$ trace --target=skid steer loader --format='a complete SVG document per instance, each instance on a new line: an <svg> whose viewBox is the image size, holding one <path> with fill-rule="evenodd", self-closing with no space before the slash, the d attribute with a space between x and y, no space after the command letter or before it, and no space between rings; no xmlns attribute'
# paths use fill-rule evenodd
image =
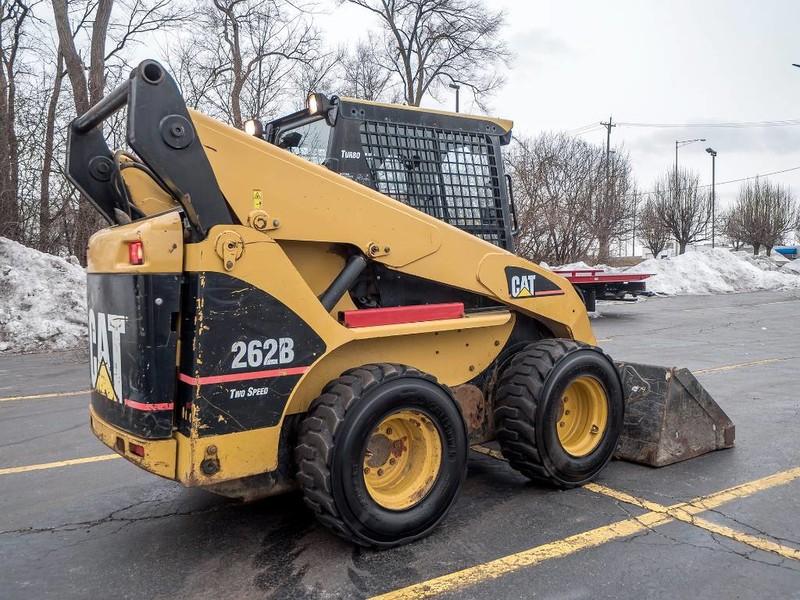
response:
<svg viewBox="0 0 800 600"><path fill-rule="evenodd" d="M143 61L124 83L70 125L67 177L112 225L91 237L88 253L88 309L92 395L89 420L97 437L130 461L157 475L233 497L259 498L298 487L319 520L340 535L363 546L388 547L426 536L448 511L463 484L469 445L496 439L511 465L532 479L565 489L594 479L620 446L629 458L657 465L732 444L732 425L687 372L613 362L596 344L583 303L567 280L513 254L513 207L500 149L511 137L510 121L312 95L307 108L262 126L254 121L242 132L187 108L173 79L156 61ZM102 121L126 108L128 150L110 151L103 137ZM674 409L679 403L691 404L694 434Z"/></svg>

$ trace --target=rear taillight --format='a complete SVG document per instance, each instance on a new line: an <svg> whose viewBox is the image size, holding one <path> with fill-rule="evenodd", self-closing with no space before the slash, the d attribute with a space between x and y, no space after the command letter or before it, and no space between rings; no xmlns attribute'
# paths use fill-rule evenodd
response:
<svg viewBox="0 0 800 600"><path fill-rule="evenodd" d="M134 241L129 243L129 261L131 265L140 265L144 263L143 241Z"/></svg>
<svg viewBox="0 0 800 600"><path fill-rule="evenodd" d="M145 454L144 446L130 442L129 441L128 447L130 452L135 455L143 458Z"/></svg>

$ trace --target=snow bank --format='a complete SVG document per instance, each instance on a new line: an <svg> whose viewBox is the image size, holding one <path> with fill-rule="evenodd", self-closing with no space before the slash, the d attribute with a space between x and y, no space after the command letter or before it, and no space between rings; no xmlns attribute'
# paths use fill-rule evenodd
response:
<svg viewBox="0 0 800 600"><path fill-rule="evenodd" d="M789 261L780 269L784 272L788 273L792 273L800 275L800 259L795 259L797 260Z"/></svg>
<svg viewBox="0 0 800 600"><path fill-rule="evenodd" d="M718 249L700 249L667 259L649 259L626 271L631 272L654 273L646 282L648 291L666 295L696 295L800 288L800 274L786 270L786 266L780 269L766 257L754 257L717 248Z"/></svg>
<svg viewBox="0 0 800 600"><path fill-rule="evenodd" d="M87 336L85 286L86 278L85 272L74 259L68 260L34 250L0 236L0 352L22 352L64 350L85 346Z"/></svg>

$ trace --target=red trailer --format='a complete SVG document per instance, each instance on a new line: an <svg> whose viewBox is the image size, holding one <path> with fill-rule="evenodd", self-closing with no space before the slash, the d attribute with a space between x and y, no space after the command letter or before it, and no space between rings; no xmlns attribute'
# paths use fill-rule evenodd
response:
<svg viewBox="0 0 800 600"><path fill-rule="evenodd" d="M588 311L596 311L596 299L626 300L627 294L635 297L641 295L647 295L645 280L653 275L649 273L631 273L627 272L611 273L605 273L603 269L588 269L555 269L554 272L568 279L580 293Z"/></svg>

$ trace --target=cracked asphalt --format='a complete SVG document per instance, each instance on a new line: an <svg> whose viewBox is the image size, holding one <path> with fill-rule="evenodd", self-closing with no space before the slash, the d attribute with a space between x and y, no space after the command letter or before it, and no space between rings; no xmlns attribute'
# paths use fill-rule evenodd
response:
<svg viewBox="0 0 800 600"><path fill-rule="evenodd" d="M643 514L645 510L584 489L561 492L530 485L503 462L473 452L462 496L441 527L429 539L382 553L353 548L317 525L296 493L244 505L151 476L122 459L0 475L0 598L363 598L400 588ZM711 393L737 425L736 447L658 470L614 461L597 482L648 501L670 505L800 466L800 405L799 384L800 291L648 300L634 304L604 304L593 324L601 344L615 359L690 367ZM675 521L444 594L448 598L800 598L800 561L759 549L689 524ZM0 469L106 454L108 450L92 437L88 427L87 395L0 402ZM800 478L701 513L705 520L800 551ZM0 397L75 391L88 387L85 357L78 354L0 356Z"/></svg>

